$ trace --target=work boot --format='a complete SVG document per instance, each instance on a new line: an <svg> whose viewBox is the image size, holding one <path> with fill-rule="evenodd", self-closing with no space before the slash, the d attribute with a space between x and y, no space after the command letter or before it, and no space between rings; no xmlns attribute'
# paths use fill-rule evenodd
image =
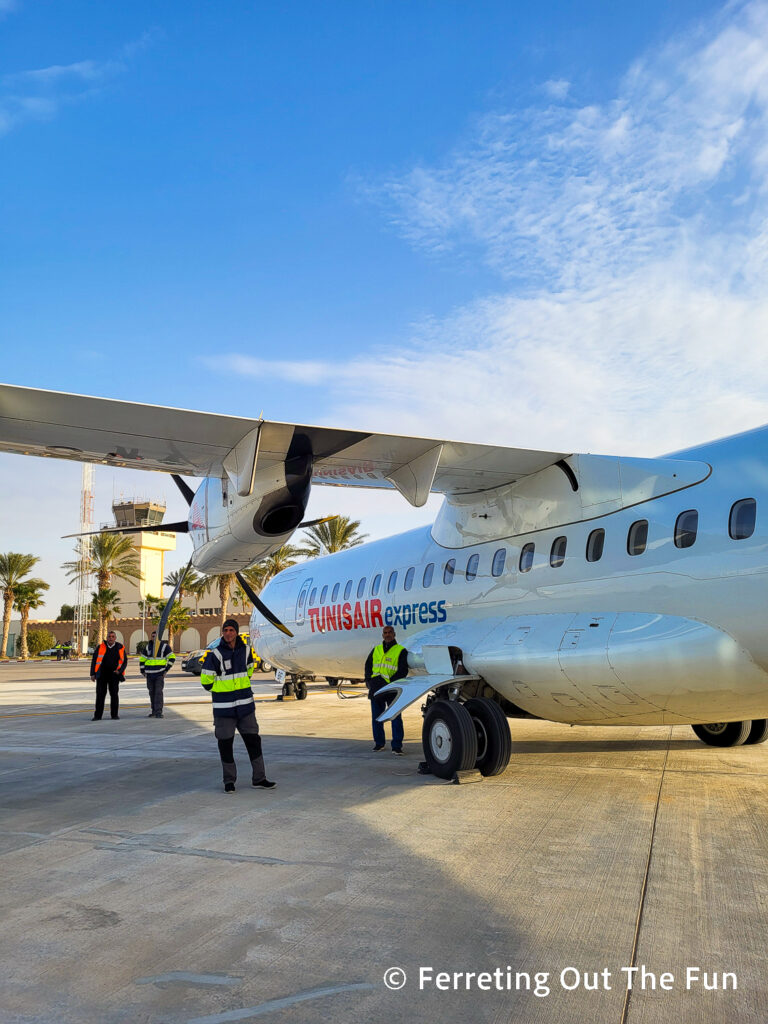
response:
<svg viewBox="0 0 768 1024"><path fill-rule="evenodd" d="M373 751L376 752L384 749L385 745L382 744L374 746Z"/></svg>
<svg viewBox="0 0 768 1024"><path fill-rule="evenodd" d="M234 782L226 782L224 785L224 790L226 794L234 793L236 788Z"/></svg>
<svg viewBox="0 0 768 1024"><path fill-rule="evenodd" d="M252 783L252 787L270 789L275 788L276 783L265 778L259 781L254 780Z"/></svg>

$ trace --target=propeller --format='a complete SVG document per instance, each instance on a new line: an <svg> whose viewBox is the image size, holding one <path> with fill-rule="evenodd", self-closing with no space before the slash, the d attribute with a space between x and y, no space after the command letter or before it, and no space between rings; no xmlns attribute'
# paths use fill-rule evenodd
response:
<svg viewBox="0 0 768 1024"><path fill-rule="evenodd" d="M189 525L187 521L172 523L163 523L159 524L130 527L110 527L92 531L63 535L64 538L78 537L101 534L122 534L148 532L156 532L163 531L168 532L185 533L189 532Z"/></svg>
<svg viewBox="0 0 768 1024"><path fill-rule="evenodd" d="M261 600L244 577L240 572L236 572L235 575L242 589L257 610L275 627L289 637L293 637L292 633L270 610Z"/></svg>
<svg viewBox="0 0 768 1024"><path fill-rule="evenodd" d="M306 528L322 524L323 523L331 521L339 517L339 514L335 514L311 520L301 522L298 528Z"/></svg>

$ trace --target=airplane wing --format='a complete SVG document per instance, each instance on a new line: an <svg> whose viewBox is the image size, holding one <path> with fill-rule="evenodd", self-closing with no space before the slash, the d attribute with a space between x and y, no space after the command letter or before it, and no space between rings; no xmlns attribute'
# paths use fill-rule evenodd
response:
<svg viewBox="0 0 768 1024"><path fill-rule="evenodd" d="M297 445L313 453L313 483L360 487L397 488L412 505L423 506L431 490L448 494L472 493L512 483L563 460L569 454L283 423L55 392L0 384L0 451L197 476L228 476L240 495L250 495L256 473L284 462Z"/></svg>

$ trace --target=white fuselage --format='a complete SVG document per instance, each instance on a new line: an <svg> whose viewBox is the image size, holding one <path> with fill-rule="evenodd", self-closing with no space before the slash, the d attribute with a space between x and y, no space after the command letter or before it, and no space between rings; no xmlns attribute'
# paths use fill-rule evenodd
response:
<svg viewBox="0 0 768 1024"><path fill-rule="evenodd" d="M382 624L392 624L417 665L424 644L460 647L465 665L521 710L550 720L598 724L641 724L768 718L768 430L762 430L678 455L710 464L713 472L698 484L588 520L450 549L436 543L428 527L298 565L278 575L263 592L263 600L295 634L290 640L254 614L250 629L261 654L286 670L346 678L361 676L366 655L379 639ZM729 536L729 516L736 501L755 499L755 532L742 540ZM699 512L695 543L679 548L674 539L677 517L687 509ZM648 520L647 544L641 555L628 554L628 532L633 522ZM587 539L596 528L605 530L602 558L586 560ZM565 558L558 567L549 563L555 538L566 537ZM521 552L534 543L532 568L521 572ZM453 579L444 567L454 558ZM391 591L387 588L393 572L398 573Z"/></svg>

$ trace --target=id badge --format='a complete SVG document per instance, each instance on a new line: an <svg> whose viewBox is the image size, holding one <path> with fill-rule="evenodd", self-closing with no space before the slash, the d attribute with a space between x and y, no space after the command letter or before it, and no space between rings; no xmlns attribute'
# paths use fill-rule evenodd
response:
<svg viewBox="0 0 768 1024"><path fill-rule="evenodd" d="M225 660L224 663L224 667L226 671L230 671L231 669L232 664L231 660Z"/></svg>

